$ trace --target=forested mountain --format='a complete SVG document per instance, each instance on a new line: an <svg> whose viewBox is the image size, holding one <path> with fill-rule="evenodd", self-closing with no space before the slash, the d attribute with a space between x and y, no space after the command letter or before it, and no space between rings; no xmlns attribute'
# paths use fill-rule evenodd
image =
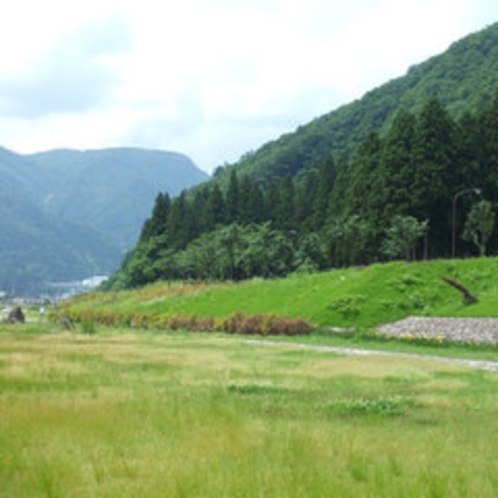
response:
<svg viewBox="0 0 498 498"><path fill-rule="evenodd" d="M109 149L89 151L60 150L25 156L0 148L0 290L24 294L38 292L47 282L79 280L96 274L107 274L116 268L125 251L131 247L139 234L141 226L148 215L151 203L160 189L173 195L208 178L190 160L181 154L137 149Z"/></svg>
<svg viewBox="0 0 498 498"><path fill-rule="evenodd" d="M159 279L193 278L222 279L281 276L291 272L368 263L399 258L431 258L489 253L498 250L498 238L494 222L498 190L498 24L453 45L448 52L411 69L406 77L392 82L366 95L363 99L326 116L262 148L236 165L218 173L212 181L174 199L165 194L158 195L152 214L143 227L140 240L108 284L116 288L137 286Z"/></svg>
<svg viewBox="0 0 498 498"><path fill-rule="evenodd" d="M371 130L386 131L398 109L402 108L411 112L419 112L427 100L433 98L438 99L453 117L459 117L466 111L472 112L480 106L490 101L498 84L498 23L453 44L447 51L411 68L405 76L393 80L365 94L362 98L320 117L275 141L265 144L255 152L246 154L239 162L234 165L239 175L248 174L259 183L268 183L285 175L295 176L308 169L316 168L331 153L336 160L350 157ZM226 186L231 168L219 168L217 177Z"/></svg>
<svg viewBox="0 0 498 498"><path fill-rule="evenodd" d="M171 195L178 195L182 190L207 180L208 175L195 166L189 158L180 153L132 148L106 148L108 149L82 151L66 149L50 151L27 156L37 176L37 199L48 213L73 223L82 224L105 233L109 241L123 250L129 249L136 241L143 223L149 214L151 205L159 189Z"/></svg>

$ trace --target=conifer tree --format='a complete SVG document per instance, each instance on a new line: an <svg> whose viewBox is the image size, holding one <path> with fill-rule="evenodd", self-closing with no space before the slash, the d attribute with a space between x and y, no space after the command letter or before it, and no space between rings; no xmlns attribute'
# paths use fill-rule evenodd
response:
<svg viewBox="0 0 498 498"><path fill-rule="evenodd" d="M484 194L490 199L494 199L498 198L498 89L497 89L493 100L490 106L481 112L478 117L479 123L480 150L481 152L479 159L479 166L483 176L481 181L483 185L476 185L476 187L483 189Z"/></svg>
<svg viewBox="0 0 498 498"><path fill-rule="evenodd" d="M225 198L226 208L226 218L228 223L234 223L240 221L240 190L238 177L234 169L231 171L229 183Z"/></svg>
<svg viewBox="0 0 498 498"><path fill-rule="evenodd" d="M152 237L166 234L166 226L171 204L170 198L168 194L159 193L156 197L151 217L144 223L140 237L140 241L144 241Z"/></svg>
<svg viewBox="0 0 498 498"><path fill-rule="evenodd" d="M335 183L337 173L335 163L331 154L321 165L318 172L318 184L313 196L307 200L312 204L313 215L312 226L314 230L320 230L324 226L328 213L329 200Z"/></svg>
<svg viewBox="0 0 498 498"><path fill-rule="evenodd" d="M286 230L295 229L295 194L294 183L291 177L287 175L278 183L276 212L275 227L279 229Z"/></svg>
<svg viewBox="0 0 498 498"><path fill-rule="evenodd" d="M205 231L211 231L215 229L218 224L224 224L226 217L225 202L220 188L218 184L215 184L209 195L206 203L204 213L197 213L197 216L202 216L203 221L202 226Z"/></svg>
<svg viewBox="0 0 498 498"><path fill-rule="evenodd" d="M416 218L429 220L429 233L430 245L433 251L439 254L447 253L450 248L449 244L451 227L451 201L453 194L458 187L455 183L456 171L454 132L453 122L438 100L433 99L428 101L422 110L418 119L414 135L413 160L414 174L412 192L413 205L410 214Z"/></svg>
<svg viewBox="0 0 498 498"><path fill-rule="evenodd" d="M192 208L187 199L186 192L184 190L178 197L173 200L168 219L166 235L171 247L177 250L185 248L189 242L195 238L196 234L196 223L194 214Z"/></svg>
<svg viewBox="0 0 498 498"><path fill-rule="evenodd" d="M416 120L415 116L405 110L401 110L397 114L383 142L378 174L380 186L380 204L376 207L382 209L384 220L389 220L395 215L405 215L409 212L412 205L413 177L413 170L412 153Z"/></svg>
<svg viewBox="0 0 498 498"><path fill-rule="evenodd" d="M299 184L296 187L296 210L295 214L296 218L296 222L300 227L300 231L306 231L306 232L315 230L313 215L314 215L314 211L313 207L317 194L319 182L319 175L317 170L310 170Z"/></svg>

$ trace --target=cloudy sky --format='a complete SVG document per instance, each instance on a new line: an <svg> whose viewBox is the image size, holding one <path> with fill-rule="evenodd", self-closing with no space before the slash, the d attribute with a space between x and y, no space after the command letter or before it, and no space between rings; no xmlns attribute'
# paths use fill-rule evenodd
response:
<svg viewBox="0 0 498 498"><path fill-rule="evenodd" d="M452 42L498 21L497 0L162 0L17 0L1 11L0 29L0 145L22 153L65 147L84 149L117 146L136 146L178 151L187 154L208 173L220 164L236 161L242 154L362 95L370 89L405 73L408 67L447 49Z"/></svg>

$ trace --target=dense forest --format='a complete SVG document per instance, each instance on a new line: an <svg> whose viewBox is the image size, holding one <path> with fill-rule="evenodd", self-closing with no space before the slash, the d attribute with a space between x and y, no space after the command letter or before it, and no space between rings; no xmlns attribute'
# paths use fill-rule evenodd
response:
<svg viewBox="0 0 498 498"><path fill-rule="evenodd" d="M309 271L405 258L416 259L485 254L498 248L492 201L498 198L498 92L494 100L454 119L438 99L428 99L418 113L400 109L385 132L372 129L349 158L328 156L319 166L297 177L284 176L265 185L233 170L225 187L213 182L172 199L162 192L157 196L151 217L145 222L137 245L124 259L120 269L106 285L110 288L129 288L158 280L187 279L239 279L282 276L294 271Z"/></svg>

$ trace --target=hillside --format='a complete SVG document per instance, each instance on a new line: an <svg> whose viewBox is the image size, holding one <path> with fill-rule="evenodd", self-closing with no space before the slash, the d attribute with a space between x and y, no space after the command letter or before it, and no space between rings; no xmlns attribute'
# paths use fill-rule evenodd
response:
<svg viewBox="0 0 498 498"><path fill-rule="evenodd" d="M283 279L255 279L241 283L197 284L168 284L160 282L136 290L107 293L95 293L79 296L67 302L66 307L75 316L100 318L104 322L109 319L126 321L126 317L149 317L149 323L160 323L162 319L173 316L211 316L223 319L240 312L248 315L267 313L279 316L302 317L319 327L374 327L410 316L452 316L497 317L498 286L495 276L498 270L498 257L462 260L443 260L431 262L411 263L398 262L372 265L366 268L350 268L310 274L295 274ZM465 305L459 292L441 280L443 276L451 277L469 288L480 299L477 304Z"/></svg>
<svg viewBox="0 0 498 498"><path fill-rule="evenodd" d="M498 155L496 133L498 126L498 23L489 28L453 44L447 52L411 68L406 75L368 93L362 99L318 119L244 157L239 163L217 171L212 180L175 199L158 199L136 245L109 282L112 289L137 287L154 281L186 279L239 280L257 277L280 277L298 271L320 270L400 259L433 259L459 255L496 254L498 250L498 228L494 203L498 197ZM455 207L453 200L465 194Z"/></svg>
<svg viewBox="0 0 498 498"><path fill-rule="evenodd" d="M136 149L111 149L84 152L67 150L47 152L24 156L0 147L0 290L22 294L31 294L41 292L48 282L78 280L97 274L108 274L116 268L123 254L134 242L158 192L165 191L174 194L208 178L188 158L180 154Z"/></svg>
<svg viewBox="0 0 498 498"><path fill-rule="evenodd" d="M447 51L409 69L407 74L368 92L362 98L320 117L290 133L264 145L253 153L248 154L225 171L219 169L218 180L225 184L228 180L229 171L234 167L239 174L249 174L257 181L266 183L286 175L294 176L305 170L319 167L330 153L337 159L351 155L372 129L383 130L391 123L396 112L401 108L411 112L418 112L429 98L437 98L448 110L452 116L459 117L466 111L472 111L491 100L498 85L498 23L453 44Z"/></svg>

